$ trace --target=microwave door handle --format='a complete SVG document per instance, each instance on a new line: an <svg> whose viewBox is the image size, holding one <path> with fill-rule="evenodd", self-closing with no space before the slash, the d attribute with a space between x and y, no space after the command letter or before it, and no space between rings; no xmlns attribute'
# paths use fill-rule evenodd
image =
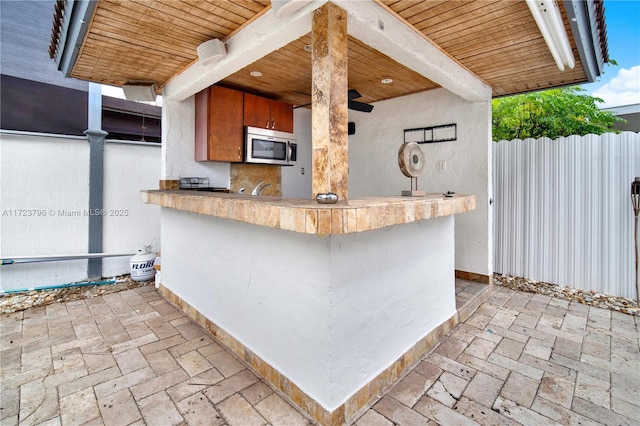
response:
<svg viewBox="0 0 640 426"><path fill-rule="evenodd" d="M286 157L287 163L289 163L291 162L291 158L292 152L291 142L287 141L287 159Z"/></svg>

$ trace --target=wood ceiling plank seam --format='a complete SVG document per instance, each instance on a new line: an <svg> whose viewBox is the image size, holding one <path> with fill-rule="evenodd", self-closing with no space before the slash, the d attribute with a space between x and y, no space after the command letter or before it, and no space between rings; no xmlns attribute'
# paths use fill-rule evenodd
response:
<svg viewBox="0 0 640 426"><path fill-rule="evenodd" d="M430 16L437 15L435 14L439 13L434 10L438 8L447 3L443 1L439 1L429 2L425 1L423 2L419 2L411 5L407 5L407 2L397 4L391 7L393 10L409 22L417 15L426 14Z"/></svg>
<svg viewBox="0 0 640 426"><path fill-rule="evenodd" d="M207 2L203 2L200 0L199 3L207 3L226 10L236 16L240 18L244 22L252 17L258 11L253 11L249 9L243 7L232 1L225 1L224 3L213 1ZM200 6L201 7L204 9L204 7Z"/></svg>
<svg viewBox="0 0 640 426"><path fill-rule="evenodd" d="M270 6L264 8L259 12L243 24L227 35L221 41L225 42L235 35L241 31L246 27L251 24L258 19L263 15L268 12L271 8Z"/></svg>
<svg viewBox="0 0 640 426"><path fill-rule="evenodd" d="M153 24L164 28L170 24L171 30L184 35L190 38L196 38L201 42L210 39L213 33L223 37L235 30L239 25L222 17L201 16L207 14L197 9L192 12L181 9L175 9L170 2L169 4L161 4L162 7L157 9L155 18L157 22ZM194 8L189 7L190 11Z"/></svg>
<svg viewBox="0 0 640 426"><path fill-rule="evenodd" d="M407 7L403 7L407 4L400 3L393 6L392 9L409 22L417 16L436 16L446 12L457 5L458 1L442 0L436 1L428 1L418 2Z"/></svg>
<svg viewBox="0 0 640 426"><path fill-rule="evenodd" d="M358 70L355 70L350 73L350 87L358 90L362 95L361 101L366 102L376 102L383 98L388 98L403 95L408 92L424 90L439 87L429 81L428 84L416 84L410 79L403 76L394 76L394 82L388 85L382 85L379 79L373 79L361 76Z"/></svg>
<svg viewBox="0 0 640 426"><path fill-rule="evenodd" d="M431 81L420 75L414 72L408 73L402 73L400 68L395 70L390 67L383 67L375 70L375 75L371 73L371 67L369 66L369 62L361 61L355 56L350 58L349 63L350 65L350 73L358 74L361 78L366 77L369 81L373 82L377 85L381 84L380 79L392 77L396 85L404 84L404 80L410 80L418 84L433 84Z"/></svg>
<svg viewBox="0 0 640 426"><path fill-rule="evenodd" d="M106 69L111 72L108 75L114 76L112 78L126 81L142 79L147 80L152 80L161 83L166 75L170 75L170 73L158 67L159 68L149 71L145 70L140 67L135 68L122 66L114 67L112 66ZM93 77L94 74L105 69L102 65L97 67L93 63L89 63L86 68L92 70L88 77ZM164 75L160 74L164 72Z"/></svg>
<svg viewBox="0 0 640 426"><path fill-rule="evenodd" d="M508 44L511 40L484 38L482 38L482 44L471 44L469 49L464 48L464 46L460 46L457 48L453 47L450 49L455 56L460 62L464 63L479 55L492 55L503 56L506 54L500 50L507 49L512 52L511 46L518 46L527 41L528 40L536 40L534 35L526 39L518 40L513 44ZM544 46L537 45L535 46L540 52L537 51L527 52L529 54L533 54L537 55L541 54L546 45Z"/></svg>
<svg viewBox="0 0 640 426"><path fill-rule="evenodd" d="M575 80L581 78L585 75L582 71L573 69L573 72L567 73L567 71L563 72L558 70L554 63L550 65L540 65L532 67L530 71L526 73L526 78L528 79L532 76L536 77L536 79L549 80L560 80L564 79ZM505 70L496 71L492 77L494 80L507 81L521 81L525 77L522 72L518 72L514 70L509 70L505 69Z"/></svg>
<svg viewBox="0 0 640 426"><path fill-rule="evenodd" d="M516 44L505 46L495 50L497 52L502 52L498 55L491 51L483 52L478 52L466 58L466 62L473 64L477 63L481 61L487 63L486 59L493 58L492 63L499 63L511 60L516 57L530 57L532 56L531 52L535 52L538 59L542 56L546 57L547 55L551 56L549 52L543 50L539 39L531 39L529 40L523 40Z"/></svg>
<svg viewBox="0 0 640 426"><path fill-rule="evenodd" d="M182 52L186 58L193 60L196 54L194 45L198 44L199 40L188 41L179 37L177 38L172 37L170 41L165 41L165 37L159 37L157 33L149 32L148 28L137 33L145 36L133 39L127 34L123 34L123 27L121 23L117 25L110 25L106 23L96 23L92 28L92 34L97 34L107 38L112 35L116 38L121 40L125 39L129 41L129 44L138 44L142 46L149 47L156 46L171 52L169 54L176 54Z"/></svg>
<svg viewBox="0 0 640 426"><path fill-rule="evenodd" d="M295 58L284 56L282 52L269 55L269 59L261 59L245 67L237 72L246 76L249 76L250 71L258 71L262 72L264 76L269 75L292 74L299 74L302 72L310 77L311 73L311 66L310 61L300 61L296 62ZM254 80L259 80L260 78L251 77Z"/></svg>
<svg viewBox="0 0 640 426"><path fill-rule="evenodd" d="M547 57L546 44L541 44L541 41L535 35L530 37L514 41L512 44L502 43L486 43L483 48L465 49L464 51L454 50L457 58L464 63L473 62L477 58L484 58L492 60L498 60L502 57L510 56L517 53ZM519 52L515 49L526 45L531 50L523 52Z"/></svg>
<svg viewBox="0 0 640 426"><path fill-rule="evenodd" d="M474 30L481 31L487 28L490 28L497 24L508 22L524 24L529 24L534 20L528 10L515 12L511 12L505 9L484 13L479 17L468 15L457 17L456 22L453 26L449 20L442 25L435 25L423 22L414 24L417 29L427 35L435 41L451 35ZM523 29L528 26L523 25Z"/></svg>
<svg viewBox="0 0 640 426"><path fill-rule="evenodd" d="M300 48L298 46L300 45L293 46L289 45L272 52L272 54L280 55L284 58L288 58L292 61L300 61L306 64L311 65L311 54L305 51L304 47Z"/></svg>
<svg viewBox="0 0 640 426"><path fill-rule="evenodd" d="M104 15L105 11L99 11L99 15L100 19L96 19L94 25L107 25L116 26L126 31L128 36L135 40L141 36L136 32L144 32L144 34L151 34L156 35L155 39L158 39L157 34L160 28L163 32L167 32L172 23L160 18L155 18L151 21L147 20L142 24L131 22L130 18L122 13L114 11ZM202 38L192 36L194 32L194 27L190 27L191 31L187 28L180 27L175 28L171 28L171 34L175 34L174 38L189 44L194 43L196 45L207 39L208 29L204 29L205 32L199 32L203 35ZM226 28L220 27L223 31L229 31Z"/></svg>
<svg viewBox="0 0 640 426"><path fill-rule="evenodd" d="M128 36L115 32L105 31L96 27L91 33L97 37L102 37L103 40L114 40L112 47L113 50L121 49L135 52L137 56L149 57L153 55L168 59L172 58L181 57L186 61L192 60L195 54L193 49L184 48L179 50L174 46L165 43L153 42L156 40L140 40L133 44Z"/></svg>
<svg viewBox="0 0 640 426"><path fill-rule="evenodd" d="M163 14L167 16L170 22L178 27L184 26L184 21L188 21L190 25L195 25L199 27L198 32L204 35L208 34L208 30L212 30L212 23L217 28L224 28L224 35L230 33L242 25L246 20L239 23L229 20L227 16L223 16L218 14L208 13L195 6L190 7L189 10L179 9L175 7L176 4L181 6L182 2L177 2L173 0L155 0L162 6ZM196 29L187 27L187 29L193 31ZM204 1L200 3L206 4Z"/></svg>
<svg viewBox="0 0 640 426"><path fill-rule="evenodd" d="M515 28L532 30L531 25L533 19L527 10L526 13L520 12L517 16L502 13L498 13L478 19L472 19L452 25L445 26L441 29L434 26L421 27L421 24L415 27L438 43L443 43L462 34L474 34L489 31L495 32L502 31L508 32Z"/></svg>
<svg viewBox="0 0 640 426"><path fill-rule="evenodd" d="M254 8L248 8L237 2L228 0L226 1L215 1L207 2L217 6L217 7L225 9L239 17L245 22L259 12L266 7L253 2L247 2L247 5L254 5ZM198 1L202 2L201 0Z"/></svg>
<svg viewBox="0 0 640 426"><path fill-rule="evenodd" d="M425 2L425 7L421 10L416 9L412 14L408 15L406 9L401 16L407 15L405 19L412 25L421 25L424 27L432 26L437 27L445 26L453 17L458 19L458 15L451 12L456 10L459 2L451 2L446 0L433 5L431 2Z"/></svg>
<svg viewBox="0 0 640 426"><path fill-rule="evenodd" d="M380 73L380 79L388 77L389 73L398 72L400 71L392 71L396 69L402 70L407 68L392 59L376 50L365 45L360 42L355 42L356 39L350 39L350 44L351 48L349 51L349 60L362 62L364 66L376 70L376 72ZM415 77L431 82L427 78L422 76L416 72L412 71L411 72ZM376 58L366 54L367 51L376 55Z"/></svg>
<svg viewBox="0 0 640 426"><path fill-rule="evenodd" d="M83 56L100 58L102 56L118 57L122 58L123 51L136 52L138 56L144 58L149 55L143 54L146 50L138 48L137 46L131 46L127 40L121 40L111 37L105 37L92 32L91 37L92 44L94 47L93 51ZM176 55L163 54L162 61L167 61L177 65L183 62L183 61L178 60ZM114 43L117 44L117 49L113 47Z"/></svg>
<svg viewBox="0 0 640 426"><path fill-rule="evenodd" d="M310 75L311 69L311 62L301 61L296 62L295 58L283 56L282 52L277 53L275 51L268 60L259 60L239 71L249 76L250 71L261 71L265 77L271 74L285 73L286 74L298 73L303 72ZM257 79L252 77L255 81Z"/></svg>
<svg viewBox="0 0 640 426"><path fill-rule="evenodd" d="M496 31L489 31L471 32L465 35L456 38L452 37L440 41L442 46L446 46L452 53L455 57L461 51L467 50L484 49L490 45L508 45L513 44L512 39L516 38L516 42L523 38L532 38L536 36L540 36L540 32L536 30L528 29L521 31L517 33L517 38L507 32L501 29ZM514 27L512 33L518 29Z"/></svg>
<svg viewBox="0 0 640 426"><path fill-rule="evenodd" d="M252 0L212 0L216 3L221 4L227 3L225 2L231 1L235 4L248 10L252 11L254 14L259 12L266 8L271 6L270 0L258 0L260 1Z"/></svg>
<svg viewBox="0 0 640 426"><path fill-rule="evenodd" d="M539 63L549 67L548 60L541 60L538 57L522 55L521 56L515 55L507 57L504 59L497 60L490 65L492 66L487 66L486 62L480 61L470 65L478 70L476 71L487 76L493 73L498 72L497 68L504 68L509 71L513 69L517 72L527 73L527 68L524 66L537 66ZM522 64L522 66L514 67L513 64ZM563 71L557 70L558 74Z"/></svg>
<svg viewBox="0 0 640 426"><path fill-rule="evenodd" d="M426 9L407 18L407 21L416 26L419 25L423 27L435 27L439 28L451 23L452 20L458 21L476 17L480 14L476 11L484 7L486 9L481 13L487 13L494 9L500 4L500 0L487 1L459 2L445 2L436 7ZM474 7L470 7L471 3Z"/></svg>
<svg viewBox="0 0 640 426"><path fill-rule="evenodd" d="M181 0L181 9L183 4L188 4L191 8L185 8L184 11L191 15L201 18L204 16L208 16L212 15L228 21L232 23L234 28L243 24L249 17L245 17L234 12L227 7L224 8L219 6L214 3L200 0ZM225 5L230 6L234 4L230 2ZM172 3L176 2L173 0L168 0Z"/></svg>
<svg viewBox="0 0 640 426"><path fill-rule="evenodd" d="M232 3L237 7L246 10L249 15L247 18L248 19L257 13L261 11L270 4L270 0L267 4L263 4L259 2L253 1L224 0L214 0L213 2L217 4L224 4L228 2ZM240 14L240 10L236 13Z"/></svg>
<svg viewBox="0 0 640 426"><path fill-rule="evenodd" d="M98 2L97 10L119 10L126 9L131 17L136 17L136 19L145 15L149 13L150 8L149 6L149 2L140 1L136 0L102 0Z"/></svg>
<svg viewBox="0 0 640 426"><path fill-rule="evenodd" d="M397 8L397 9L402 11L407 8L411 6L411 2L407 2L402 0L379 0L380 2L384 4L388 7L392 7Z"/></svg>
<svg viewBox="0 0 640 426"><path fill-rule="evenodd" d="M538 63L531 61L526 63L530 68L525 72L514 70L511 66L510 68L504 67L504 69L499 71L496 67L495 69L480 71L485 74L489 81L494 82L498 79L502 77L511 76L518 76L518 79L522 79L534 74L537 70L542 68L546 70L545 73L549 76L555 76L559 71L556 66L555 69L546 64L541 65Z"/></svg>
<svg viewBox="0 0 640 426"><path fill-rule="evenodd" d="M383 78L393 77L394 81L393 86L385 86L387 90L392 90L396 93L406 90L418 90L418 86L429 87L438 87L435 83L416 72L408 69L385 55L351 37L350 39L349 60L349 74L359 74L361 78L366 75L368 81L377 86L381 85L380 80ZM378 56L372 58L367 52L373 53ZM374 101L378 99L367 99L368 102ZM372 75L371 70L375 70L376 75Z"/></svg>
<svg viewBox="0 0 640 426"><path fill-rule="evenodd" d="M494 82L496 78L502 75L518 75L523 77L521 78L525 78L530 75L536 69L541 66L534 61L527 61L525 62L530 68L529 72L525 72L514 70L513 67L504 67L504 70L498 71L495 67L491 69L481 69L477 71L483 73L490 82ZM547 68L549 75L558 75L556 71L560 71L556 68L555 70L547 65L542 65Z"/></svg>

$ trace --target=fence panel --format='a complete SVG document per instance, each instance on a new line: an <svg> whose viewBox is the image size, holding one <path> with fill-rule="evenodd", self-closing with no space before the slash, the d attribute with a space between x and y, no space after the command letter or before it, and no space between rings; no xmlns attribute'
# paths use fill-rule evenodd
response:
<svg viewBox="0 0 640 426"><path fill-rule="evenodd" d="M88 253L89 145L85 137L2 131L0 135L0 253L1 257L80 254ZM161 151L159 145L134 144L127 142L107 141L104 150L104 174L103 251L109 253L135 253L137 245L151 244L154 250L160 250L160 210L157 206L147 205L140 201L140 190L157 188L160 175ZM87 259L77 260L5 265L0 270L0 290L6 290L64 284L87 279ZM105 277L129 273L129 257L104 258L102 272Z"/></svg>
<svg viewBox="0 0 640 426"><path fill-rule="evenodd" d="M623 132L618 134L575 136L553 140L547 138L507 141L502 141L493 145L494 239L494 271L567 286L635 298L635 266L633 228L634 217L630 197L630 186L635 176L640 176L640 133Z"/></svg>

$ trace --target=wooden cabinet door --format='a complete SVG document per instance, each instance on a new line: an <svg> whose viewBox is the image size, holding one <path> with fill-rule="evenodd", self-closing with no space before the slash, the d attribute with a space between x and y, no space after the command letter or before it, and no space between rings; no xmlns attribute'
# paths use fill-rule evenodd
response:
<svg viewBox="0 0 640 426"><path fill-rule="evenodd" d="M243 127L243 93L238 91L218 86L211 86L209 94L208 160L213 161L218 161L239 162L243 161L243 140L244 136Z"/></svg>
<svg viewBox="0 0 640 426"><path fill-rule="evenodd" d="M293 106L289 104L283 102L272 100L270 109L271 113L271 127L275 130L292 133L293 131Z"/></svg>
<svg viewBox="0 0 640 426"><path fill-rule="evenodd" d="M195 95L195 161L208 161L209 131L209 97L210 89L205 89Z"/></svg>
<svg viewBox="0 0 640 426"><path fill-rule="evenodd" d="M266 98L247 93L244 93L244 126L249 126L263 128L271 128L270 100Z"/></svg>
<svg viewBox="0 0 640 426"><path fill-rule="evenodd" d="M241 128L242 118L242 93L216 86L212 86L196 94L195 99L195 161L241 161L242 157L243 132L238 133L235 129L234 122Z"/></svg>

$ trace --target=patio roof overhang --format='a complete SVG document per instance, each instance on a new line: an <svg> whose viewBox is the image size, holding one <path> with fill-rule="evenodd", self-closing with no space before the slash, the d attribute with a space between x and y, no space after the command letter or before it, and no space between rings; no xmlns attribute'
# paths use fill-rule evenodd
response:
<svg viewBox="0 0 640 426"><path fill-rule="evenodd" d="M576 65L561 72L556 66L542 35L524 1L500 0L494 2L446 1L377 0L369 2L335 1L349 12L349 86L356 88L363 94L362 101L368 103L442 87L471 100L486 97L479 85L491 87L491 96L501 96L593 81L601 72L608 57L602 1L564 1L558 5ZM227 44L228 56L206 70L200 82L215 83L251 91L298 105L309 103L311 82L310 57L302 48L310 42L310 12L326 1L316 0L290 17L278 20L270 10L269 0L215 2L206 0L173 2L60 0L54 20L54 31L50 51L61 71L70 77L119 86L131 81L154 81L158 89L171 93L171 81L192 79L203 71L197 62L196 46L209 39L219 38ZM420 44L409 44L390 35L395 30L421 38ZM269 70L259 82L247 75L252 68ZM247 44L253 39L254 51L233 51L243 38ZM188 96L199 83L194 80L174 98L178 99ZM380 79L394 75L394 84L382 85ZM465 82L465 74L473 77Z"/></svg>

